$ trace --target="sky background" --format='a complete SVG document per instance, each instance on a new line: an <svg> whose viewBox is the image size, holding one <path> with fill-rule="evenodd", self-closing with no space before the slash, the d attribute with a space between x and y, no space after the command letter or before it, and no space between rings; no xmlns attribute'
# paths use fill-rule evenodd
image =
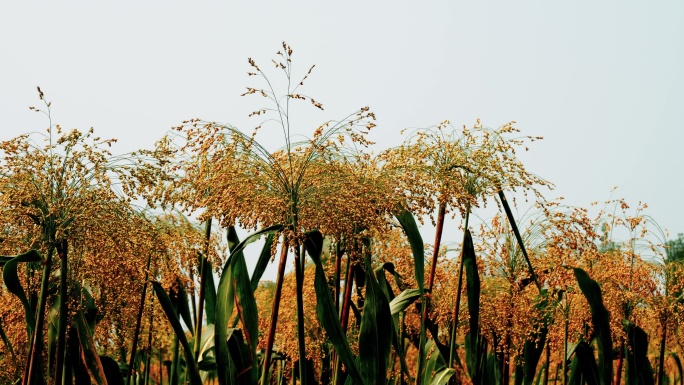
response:
<svg viewBox="0 0 684 385"><path fill-rule="evenodd" d="M53 121L66 128L95 129L99 136L119 138L115 154L149 147L172 127L191 117L234 124L248 131L260 122L246 117L255 107L255 100L238 96L255 81L247 76L249 56L266 70L284 40L294 48L294 70L303 74L312 63L317 66L304 91L324 104L325 112L304 107L292 123L298 133L310 136L319 122L343 117L363 106L370 106L379 119L372 135L380 150L402 142L402 128L427 127L448 118L455 126L472 125L478 117L485 126L498 127L514 119L523 134L545 137L520 156L530 171L556 184L556 190L544 194L549 198L564 196L566 204L588 206L590 202L622 197L632 204L648 202L648 213L673 236L684 230L681 205L684 124L684 1L634 1L503 1L469 2L454 1L330 2L297 1L275 2L113 2L4 2L0 7L0 140L45 128L46 120L26 107L39 104L35 86L40 86L52 103ZM261 139L274 146L284 143L276 130Z"/></svg>

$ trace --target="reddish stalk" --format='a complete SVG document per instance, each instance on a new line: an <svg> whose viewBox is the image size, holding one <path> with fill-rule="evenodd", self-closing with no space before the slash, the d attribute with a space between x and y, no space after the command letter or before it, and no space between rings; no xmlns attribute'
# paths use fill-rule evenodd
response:
<svg viewBox="0 0 684 385"><path fill-rule="evenodd" d="M271 357L276 329L280 299L282 292L283 281L288 251L288 245L286 237L283 235L283 240L276 283L276 290L274 295L271 313L271 322L268 333L265 353L261 383L266 385L269 372L269 368L271 361Z"/></svg>
<svg viewBox="0 0 684 385"><path fill-rule="evenodd" d="M354 274L354 264L349 260L345 281L345 290L342 309L341 318L341 326L343 331L346 332L348 327L349 311L350 311L352 290Z"/></svg>
<svg viewBox="0 0 684 385"><path fill-rule="evenodd" d="M433 251L431 268L430 273L428 284L428 293L432 291L434 280L436 272L436 268L443 231L444 220L446 212L446 204L440 204L438 209L438 213L435 238Z"/></svg>

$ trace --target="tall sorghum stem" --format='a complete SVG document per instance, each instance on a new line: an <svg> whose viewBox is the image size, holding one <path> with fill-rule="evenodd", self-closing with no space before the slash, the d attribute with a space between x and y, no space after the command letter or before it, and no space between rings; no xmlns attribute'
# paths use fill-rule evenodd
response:
<svg viewBox="0 0 684 385"><path fill-rule="evenodd" d="M149 270L151 262L151 254L149 253L146 265L145 274L145 279L143 285L137 316L136 323L131 350L131 355L129 360L129 364L126 383L131 384L132 375L134 371L134 367L135 357L141 327L142 317L144 309L148 279Z"/></svg>
<svg viewBox="0 0 684 385"><path fill-rule="evenodd" d="M33 339L29 353L28 363L25 370L22 384L27 385L33 384L35 380L35 373L39 371L39 362L42 348L43 336L42 332L45 319L45 309L47 301L47 294L49 278L54 250L54 244L48 241L48 250L43 270L43 275L41 279L41 286L38 303L36 318L36 324L33 333Z"/></svg>
<svg viewBox="0 0 684 385"><path fill-rule="evenodd" d="M452 328L450 337L449 352L449 367L453 367L455 357L456 339L458 324L462 286L464 265L463 264L463 249L460 254L459 270L457 288L453 317ZM470 206L468 203L466 212L464 228L464 238L463 245L465 242L465 233L467 232L470 212Z"/></svg>
<svg viewBox="0 0 684 385"><path fill-rule="evenodd" d="M304 320L303 297L304 273L304 256L298 244L294 249L295 259L296 285L297 315L297 333L299 357L299 376L301 385L306 385L306 356L305 341Z"/></svg>
<svg viewBox="0 0 684 385"><path fill-rule="evenodd" d="M277 323L279 306L283 283L285 269L288 251L288 244L286 236L283 234L283 241L280 258L276 282L276 287L273 300L271 314L271 321L267 337L266 348L263 362L263 368L261 380L260 384L267 384L272 351Z"/></svg>
<svg viewBox="0 0 684 385"><path fill-rule="evenodd" d="M55 376L54 381L55 385L61 384L64 371L64 361L67 335L66 330L68 315L68 292L67 288L68 262L68 242L64 238L58 245L58 254L60 258L60 284L59 313L58 336L55 369Z"/></svg>
<svg viewBox="0 0 684 385"><path fill-rule="evenodd" d="M201 340L204 307L204 303L206 288L206 274L212 274L212 272L207 270L207 260L210 246L212 218L207 218L205 225L205 242L204 253L200 257L199 266L200 282L198 305L196 320L196 324L194 350L194 355L196 362L198 358Z"/></svg>

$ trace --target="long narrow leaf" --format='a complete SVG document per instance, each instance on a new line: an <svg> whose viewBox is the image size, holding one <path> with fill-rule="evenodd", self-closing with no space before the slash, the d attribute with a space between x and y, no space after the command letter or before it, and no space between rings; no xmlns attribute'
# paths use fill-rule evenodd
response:
<svg viewBox="0 0 684 385"><path fill-rule="evenodd" d="M366 296L363 309L359 334L359 369L366 384L381 384L385 382L392 342L393 328L393 323L388 301L373 274L367 274L366 285ZM365 271L371 271L371 265L369 247L369 243L366 238L364 242L366 248L365 257Z"/></svg>
<svg viewBox="0 0 684 385"><path fill-rule="evenodd" d="M255 267L251 277L251 283L252 291L256 291L259 283L270 261L271 257L271 253L273 242L275 238L275 234L272 233L267 236L265 243L259 256Z"/></svg>
<svg viewBox="0 0 684 385"><path fill-rule="evenodd" d="M2 319L0 316L0 337L2 338L3 342L10 353L12 358L13 363L16 365L17 361L16 360L16 356L13 347L6 334L2 326Z"/></svg>
<svg viewBox="0 0 684 385"><path fill-rule="evenodd" d="M572 362L568 384L577 384L577 385L585 383L589 385L598 385L600 382L600 373L591 346L584 341L580 341L575 347L574 351L575 357Z"/></svg>
<svg viewBox="0 0 684 385"><path fill-rule="evenodd" d="M235 296L241 296L245 298L251 294L253 302L253 293L245 264L243 250L249 244L254 242L264 235L275 234L283 229L283 225L274 225L260 230L250 235L241 242L237 243L237 236L228 232L228 239L231 253L224 265L217 289L215 323L215 353L218 372L219 384L231 384L236 383L238 374L236 365L232 358L228 345L228 328L235 305ZM250 310L245 310L244 305L252 301L238 298L243 302L241 312L243 317L249 313L249 319L244 322L253 330L255 322L251 317L257 317L256 311L252 309L251 304L247 305ZM250 347L254 339L258 337L258 332L249 332ZM257 376L257 365L252 365ZM251 353L255 355L255 347ZM243 278L237 279L238 275Z"/></svg>
<svg viewBox="0 0 684 385"><path fill-rule="evenodd" d="M392 300L389 304L390 308L391 314L398 314L404 311L414 302L420 297L420 289L406 289Z"/></svg>
<svg viewBox="0 0 684 385"><path fill-rule="evenodd" d="M430 382L430 385L443 385L447 384L451 377L454 375L455 371L453 368L447 368L445 367L435 373Z"/></svg>
<svg viewBox="0 0 684 385"><path fill-rule="evenodd" d="M641 328L628 320L623 320L622 324L628 338L627 363L625 380L627 384L646 385L654 385L653 369L648 358L648 334Z"/></svg>
<svg viewBox="0 0 684 385"><path fill-rule="evenodd" d="M469 230L466 230L463 247L463 262L466 275L466 282L467 296L469 315L469 331L466 337L466 359L469 372L474 384L479 382L481 378L482 353L480 349L479 315L480 303L480 281L473 241Z"/></svg>
<svg viewBox="0 0 684 385"><path fill-rule="evenodd" d="M166 292L160 283L152 280L151 282L160 304L173 328L179 341L183 348L187 366L189 370L190 378L190 383L194 385L199 385L201 382L199 374L192 350L190 349L188 341L177 314L174 308L171 300Z"/></svg>
<svg viewBox="0 0 684 385"><path fill-rule="evenodd" d="M243 330L247 340L250 351L251 361L251 369L250 371L251 383L256 383L258 376L258 369L256 351L258 340L258 311L256 302L250 282L249 275L243 251L232 252L239 242L235 228L231 226L228 230L227 237L229 246L233 260L233 264L229 269L231 284L238 302L237 305L238 313L243 324Z"/></svg>
<svg viewBox="0 0 684 385"><path fill-rule="evenodd" d="M205 260L207 270L205 286L205 308L207 320L207 324L215 324L216 302L216 297L217 297L215 284L213 276L213 267L210 261Z"/></svg>
<svg viewBox="0 0 684 385"><path fill-rule="evenodd" d="M402 210L401 212L395 215L397 219L400 223L408 239L412 250L414 261L415 276L418 287L422 294L424 290L424 265L425 261L424 244L416 222L414 217L408 210Z"/></svg>
<svg viewBox="0 0 684 385"><path fill-rule="evenodd" d="M232 263L231 259L237 254L242 252L246 246L258 240L264 235L275 234L281 231L284 227L283 225L274 225L264 228L253 233L248 236L241 242L231 249L231 253L228 259L224 265L224 268Z"/></svg>
<svg viewBox="0 0 684 385"><path fill-rule="evenodd" d="M31 307L23 288L20 282L17 271L18 263L25 262L35 262L43 260L38 252L34 250L31 250L26 253L14 257L6 261L3 268L3 280L8 290L13 294L18 297L24 307L27 326L27 332L31 337L35 324L34 310Z"/></svg>
<svg viewBox="0 0 684 385"><path fill-rule="evenodd" d="M96 384L107 384L107 379L101 362L96 350L89 327L86 323L82 311L77 311L75 318L75 323L81 349L81 357L93 382Z"/></svg>
<svg viewBox="0 0 684 385"><path fill-rule="evenodd" d="M337 312L331 294L330 288L322 265L321 256L323 244L323 237L319 232L315 231L307 234L305 245L308 254L314 262L316 268L315 273L314 287L316 292L317 302L317 314L319 321L325 330L331 342L335 348L349 375L347 382L359 384L364 384L363 380L354 356L349 346L346 336L342 330Z"/></svg>
<svg viewBox="0 0 684 385"><path fill-rule="evenodd" d="M173 304L176 306L178 313L188 328L189 332L194 335L194 327L192 318L189 306L189 302L187 292L184 285L180 281L177 281L177 286L178 290L174 292L170 298Z"/></svg>
<svg viewBox="0 0 684 385"><path fill-rule="evenodd" d="M598 367L600 374L599 380L601 385L610 385L612 381L612 374L613 370L612 359L612 341L609 320L610 315L603 302L601 289L597 282L590 278L588 274L581 268L574 268L574 273L581 290L589 303L593 323L596 336L598 351Z"/></svg>

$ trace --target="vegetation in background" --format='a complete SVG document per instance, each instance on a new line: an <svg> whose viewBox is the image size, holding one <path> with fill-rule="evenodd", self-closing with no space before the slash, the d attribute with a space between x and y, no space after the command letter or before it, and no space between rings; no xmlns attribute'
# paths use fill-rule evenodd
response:
<svg viewBox="0 0 684 385"><path fill-rule="evenodd" d="M284 44L272 64L283 78L272 78L251 58L249 75L262 82L246 89L245 96L264 98L266 106L249 114L261 121L252 132L216 122L191 119L176 127L153 148L115 157L108 148L116 141L97 138L93 131L65 131L50 120L50 104L38 89L43 108L31 108L47 116L48 131L22 135L0 144L0 262L3 284L0 294L0 383L45 384L286 384L535 384L682 383L681 341L683 237L670 241L645 213L646 205L610 199L594 218L588 210L545 199L543 192L553 184L529 172L516 155L541 137L521 136L513 121L493 130L478 123L456 129L448 121L410 133L402 145L375 153L367 135L375 126L375 115L365 106L338 120L327 120L307 132L297 125L296 106L302 102L322 111L323 105L302 91L314 67L298 77L290 46ZM507 197L534 201L530 214L519 216ZM277 258L276 282L262 281L265 268ZM260 141L263 135L283 137L282 147L273 149ZM443 233L462 235L462 243L444 245ZM435 233L419 226L431 220ZM498 210L488 221L479 216ZM241 240L236 229L248 230ZM435 242L424 243L425 233Z"/></svg>

